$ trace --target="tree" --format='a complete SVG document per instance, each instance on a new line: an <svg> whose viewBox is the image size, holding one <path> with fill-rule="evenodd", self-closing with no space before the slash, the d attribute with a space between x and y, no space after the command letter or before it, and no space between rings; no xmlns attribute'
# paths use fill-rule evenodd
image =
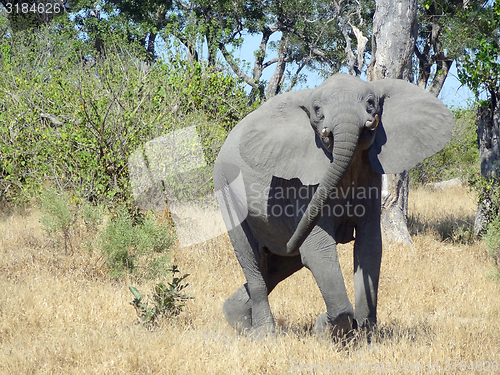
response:
<svg viewBox="0 0 500 375"><path fill-rule="evenodd" d="M500 214L500 204L499 200L500 184L500 0L493 2L481 2L473 3L471 7L459 13L455 19L455 23L462 26L462 33L452 36L452 40L467 51L459 60L459 77L461 81L474 91L479 102L476 119L478 140L481 162L481 178L473 179L479 189L479 201L474 228L476 236L487 228L487 224ZM481 95L485 96L487 100L480 100Z"/></svg>
<svg viewBox="0 0 500 375"><path fill-rule="evenodd" d="M140 26L142 33L139 37L140 42L146 49L149 60L153 60L155 56L155 43L158 33L168 24L168 20L166 18L167 13L171 10L173 5L172 0L150 0L146 1L122 0L109 0L109 3L113 4L119 11L121 16L132 21Z"/></svg>
<svg viewBox="0 0 500 375"><path fill-rule="evenodd" d="M319 71L326 77L337 72L344 66L358 76L365 65L363 52L368 41L366 37L371 24L373 9L370 1L337 0L333 2L308 0L278 1L264 2L256 0L227 0L219 1L207 0L135 1L101 0L97 2L86 0L77 0L73 9L76 13L75 21L95 44L95 49L101 53L100 33L106 30L120 30L143 45L151 59L155 58L155 42L160 35L166 41L173 41L185 47L189 61L200 61L206 50L206 62L212 66L220 65L220 57L231 71L252 88L252 97L267 99L283 91L291 89L305 78L303 73L307 69ZM254 60L250 66L234 57L233 51L241 47L244 37L249 34L261 36ZM265 69L274 69L272 76L267 83L262 78ZM267 58L271 51L276 57ZM352 51L357 48L358 53Z"/></svg>
<svg viewBox="0 0 500 375"><path fill-rule="evenodd" d="M372 53L368 76L370 80L389 78L408 79L410 73L411 62L417 34L417 24L416 20L417 6L417 0L376 0L376 9L373 22L372 43ZM383 175L382 200L382 224L386 237L391 240L411 244L412 240L407 228L406 223L408 205L407 201L409 181L408 176L408 171L394 175Z"/></svg>
<svg viewBox="0 0 500 375"><path fill-rule="evenodd" d="M463 53L463 49L457 47L460 43L451 40L450 35L457 35L464 27L464 23L458 24L454 21L458 15L463 13L469 2L465 3L461 1L424 0L418 3L412 1L408 2L397 2L400 7L396 8L396 1L377 1L377 11L374 19L373 36L372 60L369 72L369 79L394 78L408 79L437 97L443 86L453 61ZM412 243L406 224L409 179L407 171L398 175L383 175L383 191L382 224L387 237L398 242ZM402 9L402 12L393 12L394 9ZM413 44L413 51L408 50Z"/></svg>
<svg viewBox="0 0 500 375"><path fill-rule="evenodd" d="M338 71L345 64L346 54L349 59L349 65L354 69L355 61L351 58L353 54L349 24L353 24L360 40L367 40L361 35L370 22L364 21L371 19L370 6L362 7L360 3L341 0L334 2L303 0L263 2L259 1L226 1L216 2L204 0L190 1L175 0L177 12L173 34L186 46L192 56L199 56L199 52L193 51L193 37L202 36L208 47L208 62L213 65L218 50L234 73L252 88L252 95L267 99L284 90L285 81L288 77L288 91L301 79L301 73L305 67L323 71L326 77ZM260 35L261 39L252 68L249 73L233 55L231 50L241 47L244 34ZM262 82L263 70L274 67L274 72L269 82ZM276 50L276 57L266 60L269 50ZM270 42L272 35L278 35L280 39L276 42ZM357 59L362 67L362 55ZM345 48L343 40L346 36L347 43ZM193 34L193 29L200 32Z"/></svg>
<svg viewBox="0 0 500 375"><path fill-rule="evenodd" d="M456 52L451 51L443 46L442 38L447 28L450 28L449 22L456 14L464 3L452 1L437 1L425 0L420 4L417 15L418 23L418 36L415 46L415 54L418 65L415 81L419 87L427 90L437 97L442 88L452 64L456 56Z"/></svg>

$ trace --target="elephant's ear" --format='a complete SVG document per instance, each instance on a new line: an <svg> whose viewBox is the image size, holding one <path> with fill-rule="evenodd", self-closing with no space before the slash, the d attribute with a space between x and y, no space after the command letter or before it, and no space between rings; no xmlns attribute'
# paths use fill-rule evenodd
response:
<svg viewBox="0 0 500 375"><path fill-rule="evenodd" d="M239 148L243 160L253 169L261 173L286 179L299 178L303 185L317 185L322 179L331 159L321 146L311 125L307 110L305 106L312 90L285 93L274 97L248 116L242 121L244 128L241 134Z"/></svg>
<svg viewBox="0 0 500 375"><path fill-rule="evenodd" d="M379 173L398 173L411 168L426 158L431 156L443 148L450 139L452 130L455 124L453 116L443 103L428 92L414 85L402 80L392 79L384 79L370 82L375 91L383 98L381 117L374 142L369 151L370 162L374 170Z"/></svg>

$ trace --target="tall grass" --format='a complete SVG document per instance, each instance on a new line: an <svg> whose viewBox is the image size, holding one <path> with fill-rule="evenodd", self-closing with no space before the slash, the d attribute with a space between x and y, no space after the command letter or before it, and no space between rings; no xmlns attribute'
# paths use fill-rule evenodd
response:
<svg viewBox="0 0 500 375"><path fill-rule="evenodd" d="M429 373L428 364L437 365L438 373L443 373L448 360L449 373L471 373L470 368L460 372L461 360L469 366L487 361L500 363L500 290L498 282L486 276L493 264L483 243L443 241L432 225L441 217L460 222L475 212L474 199L468 200L466 190L452 191L448 200L439 192L411 191L410 212L427 230L420 230L414 238L415 246L411 248L396 244L385 244L379 292L379 326L370 343L361 335L346 343L335 343L311 337L310 328L317 316L326 308L310 272L303 269L279 285L270 296L271 307L278 325L277 340L251 341L239 335L224 321L222 303L245 281L226 234L190 247L173 249L172 260L182 271L190 274L187 294L197 297L188 301L183 312L151 331L137 324L129 286L133 284L143 290L150 290L157 283L165 280L164 276L138 283L125 274L121 280L111 280L103 258L98 253L77 249L70 255L55 251L38 221L40 215L35 211L24 217L15 215L0 221L0 373L11 374L41 373L154 374L281 374L301 369L306 373L307 365L317 364L315 373L333 372L341 366L354 366L358 373L373 373L377 368L402 365L411 373ZM339 246L339 254L348 292L353 301L352 269L352 244Z"/></svg>

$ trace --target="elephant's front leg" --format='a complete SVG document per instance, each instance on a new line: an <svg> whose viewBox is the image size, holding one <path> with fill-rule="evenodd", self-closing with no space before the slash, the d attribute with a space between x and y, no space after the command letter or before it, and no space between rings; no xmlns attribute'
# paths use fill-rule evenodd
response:
<svg viewBox="0 0 500 375"><path fill-rule="evenodd" d="M382 254L382 246L380 222L377 220L367 220L365 223L356 229L356 238L354 246L354 278L355 300L355 318L359 328L369 328L376 324L377 320L377 296Z"/></svg>
<svg viewBox="0 0 500 375"><path fill-rule="evenodd" d="M330 231L324 229L332 226L332 223L323 222L321 218L318 224L304 242L300 249L303 264L311 271L318 285L326 304L327 312L319 316L313 328L315 334L321 335L329 332L335 336L342 336L349 332L352 328L354 312L353 307L347 295L344 281L336 249L336 243Z"/></svg>

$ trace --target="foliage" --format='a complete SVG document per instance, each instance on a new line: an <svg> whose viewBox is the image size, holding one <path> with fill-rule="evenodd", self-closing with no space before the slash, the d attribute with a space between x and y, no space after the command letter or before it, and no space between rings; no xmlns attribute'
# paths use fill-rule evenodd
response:
<svg viewBox="0 0 500 375"><path fill-rule="evenodd" d="M115 217L109 219L101 232L104 213L101 207L95 206L67 192L57 193L53 188L45 188L40 197L40 207L42 214L40 221L42 227L53 240L54 246L63 241L66 254L74 251L74 239L79 235L89 240L76 245L94 252L97 248L106 255L106 264L110 271L110 277L117 278L125 272L132 272L141 271L139 276L147 278L155 277L166 272L170 256L168 249L172 247L176 238L171 224L158 218L150 212L136 220L124 209L118 211Z"/></svg>
<svg viewBox="0 0 500 375"><path fill-rule="evenodd" d="M146 268L144 273L147 277L148 272L157 273L157 268L161 266L169 257L164 257L160 259L154 254L163 254L175 243L175 237L173 233L173 229L165 222L161 223L151 212L147 214L142 223L138 223L134 224L132 217L124 210L119 210L114 218L110 219L103 231L100 241L101 243L101 249L107 256L107 265L111 270L110 277L117 278L121 276L125 273L129 273L137 271L137 263L143 260L154 268L148 269Z"/></svg>
<svg viewBox="0 0 500 375"><path fill-rule="evenodd" d="M49 186L43 189L40 195L40 203L39 205L42 215L39 220L43 228L47 233L51 239L54 246L59 245L62 239L64 245L65 253L68 254L68 249L73 252L75 239L79 236L88 239L76 245L91 251L95 249L96 238L103 220L103 212L102 207L92 205L89 201L84 200L69 192L60 192Z"/></svg>
<svg viewBox="0 0 500 375"><path fill-rule="evenodd" d="M2 191L9 190L11 199L28 199L37 192L46 179L57 180L62 189L70 189L91 202L132 202L127 163L130 154L146 142L165 133L196 124L205 146L206 160L213 161L227 133L251 108L239 81L214 68L205 67L201 64L191 65L177 56L169 61L157 61L151 65L144 63L139 49L133 44L120 40L121 35L109 34L105 42L106 54L93 58L87 45L77 37L70 27L61 29L56 34L49 26L35 35L18 33L16 38L4 38L0 43L0 186Z"/></svg>
<svg viewBox="0 0 500 375"><path fill-rule="evenodd" d="M492 93L496 93L496 89L500 86L500 47L496 44L488 43L485 39L481 39L475 55L469 54L465 55L461 60L461 69L459 72L459 79L464 83L475 93L476 97L480 96L481 90L486 90Z"/></svg>
<svg viewBox="0 0 500 375"><path fill-rule="evenodd" d="M143 296L135 287L131 286L129 288L135 298L130 304L135 308L140 321L144 326L150 329L157 325L160 318L167 319L178 315L182 310L186 301L195 298L181 292L190 284L181 284L190 274L185 274L180 277L176 277L176 273L180 273L176 264L172 266L169 270L172 274L172 282L167 285L163 283L159 283L154 287L152 297L148 296L147 301L143 302Z"/></svg>
<svg viewBox="0 0 500 375"><path fill-rule="evenodd" d="M78 28L86 32L88 44L94 46L96 51L101 51L106 32L110 31L123 33L126 40L138 41L147 54L146 60L152 61L159 56L155 43L161 35L164 42L183 47L192 61L202 62L204 56L209 65L213 67L220 65L219 56L223 57L224 64L230 67L234 75L244 80L252 89L256 97L270 97L286 88L290 89L305 78L302 70L309 69L328 76L347 65L346 56L349 50L354 51L358 48L351 24L368 36L375 5L370 1L363 0L359 2L345 1L331 2L310 0L276 1L261 1L225 0L221 1L193 0L150 1L74 0L71 10ZM245 34L262 38L253 62L240 61L233 51L241 47ZM268 83L261 77L265 69L274 71L273 77ZM279 58L269 58L269 52L278 53ZM271 36L279 40L273 41Z"/></svg>
<svg viewBox="0 0 500 375"><path fill-rule="evenodd" d="M40 200L40 208L42 212L42 216L40 219L43 229L47 232L49 236L55 236L57 240L61 236L64 242L65 253L68 253L68 246L72 250L70 235L72 228L76 221L76 211L70 204L70 198L68 194L57 194L55 190L51 189L45 189Z"/></svg>
<svg viewBox="0 0 500 375"><path fill-rule="evenodd" d="M456 125L452 134L452 138L441 151L431 157L426 159L413 168L410 172L412 184L422 184L450 179L456 177L458 177L465 181L473 174L478 172L479 160L479 152L477 148L477 140L475 120L475 114L473 109L459 109L451 110L454 113Z"/></svg>
<svg viewBox="0 0 500 375"><path fill-rule="evenodd" d="M460 48L466 50L458 60L458 74L460 81L474 91L478 99L482 91L487 91L490 95L497 92L500 85L500 48L499 44L500 30L500 0L484 2L473 2L470 8L459 11L452 21L456 26L456 32L449 35L453 43Z"/></svg>

